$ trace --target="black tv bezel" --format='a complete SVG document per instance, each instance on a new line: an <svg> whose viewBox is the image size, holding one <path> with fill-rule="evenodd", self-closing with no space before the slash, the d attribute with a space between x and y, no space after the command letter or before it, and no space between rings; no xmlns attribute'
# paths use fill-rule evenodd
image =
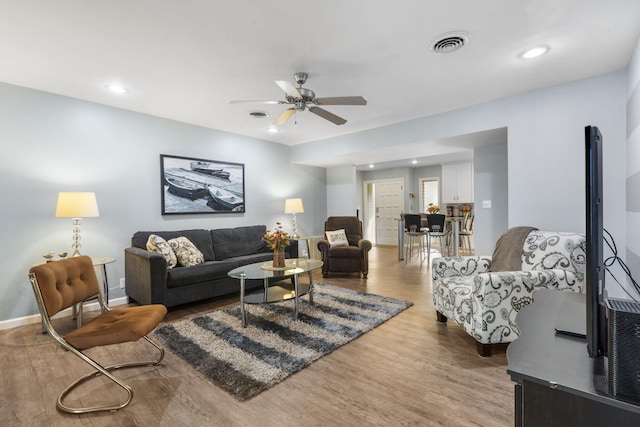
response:
<svg viewBox="0 0 640 427"><path fill-rule="evenodd" d="M586 205L586 258L585 275L586 297L586 336L588 353L591 358L606 355L607 337L607 325L604 301L604 275L605 271L603 257L603 177L602 136L597 126L585 126L585 183Z"/></svg>

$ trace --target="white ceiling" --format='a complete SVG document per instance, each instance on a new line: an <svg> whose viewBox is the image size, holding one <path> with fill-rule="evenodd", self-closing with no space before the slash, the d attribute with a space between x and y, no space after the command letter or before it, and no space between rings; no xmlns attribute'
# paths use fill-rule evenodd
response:
<svg viewBox="0 0 640 427"><path fill-rule="evenodd" d="M312 2L281 0L135 0L34 0L24 1L0 0L0 81L252 137L292 145L366 130L625 68L640 33L640 0L462 0L440 1L412 0L327 0ZM333 106L324 108L349 120L339 127L306 111L289 120L276 135L266 132L272 122L288 105L230 104L231 100L263 99L284 100L284 94L273 80L290 80L297 70L310 74L305 86L321 97L363 95L368 101L368 106ZM460 30L470 34L470 42L460 51L437 55L428 48L441 34ZM517 58L523 49L543 43L552 47L547 55L529 61ZM107 92L104 86L114 81L127 87L130 92L120 96ZM392 153L378 153L370 158L398 159L400 149ZM266 111L268 119L249 118L249 111ZM361 162L376 161L361 157Z"/></svg>

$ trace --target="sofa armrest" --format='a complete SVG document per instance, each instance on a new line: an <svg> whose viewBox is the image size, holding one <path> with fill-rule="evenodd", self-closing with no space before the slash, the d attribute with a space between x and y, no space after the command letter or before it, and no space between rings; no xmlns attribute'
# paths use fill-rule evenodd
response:
<svg viewBox="0 0 640 427"><path fill-rule="evenodd" d="M318 240L317 247L321 255L321 259L326 262L328 258L329 251L330 245L328 241L324 239Z"/></svg>
<svg viewBox="0 0 640 427"><path fill-rule="evenodd" d="M125 255L125 272L126 294L137 302L143 304L163 303L166 291L167 283L167 264L165 259L162 255L150 252L140 248L132 247L124 249Z"/></svg>
<svg viewBox="0 0 640 427"><path fill-rule="evenodd" d="M372 243L368 240L364 239L360 239L358 242L358 246L363 253L366 258L366 254L370 251L372 247Z"/></svg>
<svg viewBox="0 0 640 427"><path fill-rule="evenodd" d="M290 243L289 246L285 247L285 257L288 258L298 258L299 251L298 249L299 245L299 241L295 239L290 239Z"/></svg>
<svg viewBox="0 0 640 427"><path fill-rule="evenodd" d="M466 276L472 276L487 272L491 265L492 258L489 256L464 256L460 257L446 257L434 258L432 261L432 269L433 281L435 282L447 277Z"/></svg>

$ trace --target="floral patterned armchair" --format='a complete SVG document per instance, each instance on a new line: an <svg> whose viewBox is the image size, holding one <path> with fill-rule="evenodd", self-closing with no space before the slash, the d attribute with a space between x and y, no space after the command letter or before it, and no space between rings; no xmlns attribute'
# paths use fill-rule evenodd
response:
<svg viewBox="0 0 640 427"><path fill-rule="evenodd" d="M523 236L524 242L521 254L521 271L491 271L497 251L491 256L474 256L435 258L432 262L433 288L433 300L437 313L437 321L444 322L450 319L459 325L476 340L478 353L482 356L490 356L492 344L513 342L519 335L519 330L515 321L517 313L525 306L532 302L534 291L541 288L548 288L566 291L583 292L586 251L586 243L583 235L575 233L550 232L533 229Z"/></svg>

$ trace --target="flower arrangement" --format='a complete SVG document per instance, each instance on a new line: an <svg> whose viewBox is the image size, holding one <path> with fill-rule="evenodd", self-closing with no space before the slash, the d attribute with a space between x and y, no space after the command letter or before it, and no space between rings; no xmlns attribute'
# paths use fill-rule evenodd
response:
<svg viewBox="0 0 640 427"><path fill-rule="evenodd" d="M270 232L270 230L267 230L262 239L267 245L270 249L276 252L283 251L285 247L289 246L290 242L290 237L288 233L284 231L280 222L276 222L276 229L274 232Z"/></svg>
<svg viewBox="0 0 640 427"><path fill-rule="evenodd" d="M440 209L438 205L434 205L433 203L430 203L429 202L427 211L428 209L429 214L436 214L440 212Z"/></svg>

